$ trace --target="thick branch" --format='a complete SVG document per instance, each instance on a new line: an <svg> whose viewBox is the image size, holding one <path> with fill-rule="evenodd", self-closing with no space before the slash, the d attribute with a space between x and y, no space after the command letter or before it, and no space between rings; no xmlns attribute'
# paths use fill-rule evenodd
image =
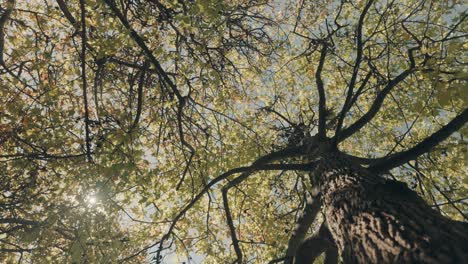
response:
<svg viewBox="0 0 468 264"><path fill-rule="evenodd" d="M230 211L228 199L228 193L229 189L233 187L235 185L229 184L222 190L223 204L226 215L226 217L230 231L231 238L237 257L236 262L240 264L242 264L242 259L243 257L242 252L239 245L239 241L237 237L236 232L232 218L232 215Z"/></svg>
<svg viewBox="0 0 468 264"><path fill-rule="evenodd" d="M318 137L322 140L326 138L326 99L323 81L321 76L324 64L327 51L327 46L324 42L322 47L319 64L316 71L315 75L316 83L319 95L319 120L318 133Z"/></svg>
<svg viewBox="0 0 468 264"><path fill-rule="evenodd" d="M15 4L15 0L8 0L6 6L7 6L4 12L0 17L0 64L3 65L4 65L3 51L4 49L5 34L4 29L5 25L9 18L13 10Z"/></svg>
<svg viewBox="0 0 468 264"><path fill-rule="evenodd" d="M369 169L373 171L380 172L392 169L408 162L408 161L417 159L420 156L428 152L447 138L452 134L464 126L468 120L468 109L465 109L462 113L457 116L451 121L436 132L413 147L405 151L399 152L384 158L377 159L370 165Z"/></svg>
<svg viewBox="0 0 468 264"><path fill-rule="evenodd" d="M298 250L294 262L300 264L304 263L305 264L312 263L322 253L330 249L336 248L334 244L331 240L331 236L325 223L325 221L320 228L318 233L306 239L302 244Z"/></svg>
<svg viewBox="0 0 468 264"><path fill-rule="evenodd" d="M295 157L305 154L306 147L302 146L297 147L293 147L268 154L259 158L250 166L234 168L220 175L208 183L174 218L166 234L162 238L161 240L153 244L146 246L134 254L124 259L126 260L130 259L140 254L146 250L159 244L159 248L157 254L157 258L160 256L163 244L169 237L178 222L185 214L189 210L215 185L232 175L239 173L250 173L254 171L267 170L302 170L309 171L312 164L267 164L267 163L286 158Z"/></svg>
<svg viewBox="0 0 468 264"><path fill-rule="evenodd" d="M142 37L133 29L128 21L125 17L116 6L114 0L104 0L105 2L110 8L127 30L129 31L132 38L144 52L156 69L159 75L164 81L167 85L168 84L172 91L176 96L180 102L184 100L182 95L181 95L173 81L169 77L168 75L162 67L158 60L156 59L151 51L144 41Z"/></svg>
<svg viewBox="0 0 468 264"><path fill-rule="evenodd" d="M434 188L449 202L446 204L450 204L454 209L458 211L461 216L466 220L464 221L468 221L468 216L461 210L455 205L454 201L451 200L445 193L437 184L431 177L427 177L417 166L414 166L408 162L407 164L413 169L417 172L416 173L420 175L426 179L431 181Z"/></svg>
<svg viewBox="0 0 468 264"><path fill-rule="evenodd" d="M325 257L324 264L338 264L338 251L336 247L329 247L325 252Z"/></svg>
<svg viewBox="0 0 468 264"><path fill-rule="evenodd" d="M88 102L87 95L87 91L86 68L86 45L87 41L86 34L86 24L85 15L86 17L85 8L85 0L80 0L81 20L81 41L82 39L81 48L81 70L82 86L84 106L85 118L84 116L85 124L85 134L87 159L89 163L91 160L91 145L90 138L89 117Z"/></svg>
<svg viewBox="0 0 468 264"><path fill-rule="evenodd" d="M143 100L143 91L145 80L145 76L146 72L148 69L148 63L146 62L145 61L143 69L141 72L140 79L139 77L137 96L138 96L137 103L137 110L134 121L130 130L130 131L136 128L139 122L142 110Z"/></svg>
<svg viewBox="0 0 468 264"><path fill-rule="evenodd" d="M379 94L378 94L371 107L363 116L350 126L342 131L339 135L335 135L335 137L340 139L337 143L349 137L358 131L374 118L374 117L379 111L386 97L391 91L391 90L401 82L412 73L415 71L415 64L413 52L420 48L419 47L413 47L408 50L408 55L410 62L410 67L406 70L401 73L396 77L390 81L388 83Z"/></svg>
<svg viewBox="0 0 468 264"><path fill-rule="evenodd" d="M57 2L59 6L60 9L68 21L75 26L78 27L76 19L73 16L69 10L64 0L57 0Z"/></svg>
<svg viewBox="0 0 468 264"><path fill-rule="evenodd" d="M338 121L336 129L335 135L339 135L345 116L351 106L351 102L353 97L353 92L356 82L360 66L362 60L363 50L362 29L365 17L367 13L373 2L373 0L370 0L366 5L363 11L360 16L358 23L357 30L356 29L357 35L356 40L357 44L356 45L357 53L352 75L349 85L346 98L341 111ZM339 140L336 138L335 143Z"/></svg>
<svg viewBox="0 0 468 264"><path fill-rule="evenodd" d="M237 257L236 261L240 264L242 263L242 252L240 249L234 225L232 219L229 207L228 198L228 190L236 186L246 179L251 175L252 171L246 171L239 176L228 183L222 190L223 202L226 214L226 216L233 244ZM317 214L320 207L320 202L316 202L313 206L319 208L313 208L314 212L311 212L311 217L307 217L307 220L301 228L307 230L308 228L315 218L316 213ZM310 170L312 169L313 163L309 164L307 169ZM293 245L295 252L299 245ZM304 236L298 239L302 241ZM307 226L309 220L310 224ZM301 234L298 235L301 236Z"/></svg>
<svg viewBox="0 0 468 264"><path fill-rule="evenodd" d="M320 209L321 204L320 199L317 195L311 203L307 203L304 212L303 216L299 219L297 226L288 243L288 247L286 253L286 257L284 263L291 263L297 251L304 239L310 227L314 221Z"/></svg>

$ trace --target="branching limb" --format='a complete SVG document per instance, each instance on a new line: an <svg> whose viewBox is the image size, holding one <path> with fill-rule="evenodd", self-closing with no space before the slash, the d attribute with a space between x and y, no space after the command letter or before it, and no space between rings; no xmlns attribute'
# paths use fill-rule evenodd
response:
<svg viewBox="0 0 468 264"><path fill-rule="evenodd" d="M158 74L159 72L157 70L147 67L143 64L143 65L126 61L120 58L109 56L110 57L105 57L104 61L108 61L116 64L125 66L127 67L149 72ZM68 8L64 0L56 0L58 4L60 9L67 20L72 24L74 28L78 30L80 26L77 22L75 18L71 13ZM88 50L91 51L95 52L95 49L88 43L86 43L87 47ZM167 75L172 76L174 75L174 73L166 72Z"/></svg>
<svg viewBox="0 0 468 264"><path fill-rule="evenodd" d="M12 12L15 5L15 0L8 0L6 4L6 6L5 10L1 16L0 17L0 65L4 65L4 60L3 56L5 36L4 28L6 23L8 20Z"/></svg>
<svg viewBox="0 0 468 264"><path fill-rule="evenodd" d="M68 8L64 0L57 0L59 7L62 12L67 20L72 24L77 27L78 27L77 21L76 20L71 13Z"/></svg>
<svg viewBox="0 0 468 264"><path fill-rule="evenodd" d="M159 244L159 248L156 253L158 260L163 248L163 244L171 235L177 223L185 214L189 210L216 184L226 179L230 176L239 173L249 174L254 171L269 170L301 170L308 171L312 168L312 164L266 164L271 162L287 158L296 157L305 154L305 146L301 146L297 147L292 147L265 155L259 158L249 166L234 168L220 175L209 182L186 206L176 215L164 236L157 242L143 248L134 254L122 260L125 261L134 257Z"/></svg>
<svg viewBox="0 0 468 264"><path fill-rule="evenodd" d="M316 83L319 95L319 117L318 136L320 140L322 140L326 138L326 98L325 94L324 85L321 75L322 73L325 60L327 51L327 45L324 41L321 51L319 64L315 73L315 75Z"/></svg>
<svg viewBox="0 0 468 264"><path fill-rule="evenodd" d="M317 236L313 236L306 239L301 246L298 251L295 258L295 263L305 263L303 264L309 263L313 263L314 260L327 249L327 242L323 239Z"/></svg>
<svg viewBox="0 0 468 264"><path fill-rule="evenodd" d="M147 61L145 61L143 70L141 72L140 79L139 77L137 96L138 96L137 103L137 110L134 121L130 129L130 131L131 131L136 128L139 122L142 110L143 102L143 91L145 80L145 76L149 66Z"/></svg>
<svg viewBox="0 0 468 264"><path fill-rule="evenodd" d="M418 173L418 174L427 179L430 180L435 189L441 194L454 209L458 211L460 215L464 218L465 221L468 221L468 217L461 209L456 206L454 201L452 201L452 199L445 194L445 193L437 184L433 179L425 175L420 169L415 166L414 166L408 162L407 164Z"/></svg>
<svg viewBox="0 0 468 264"><path fill-rule="evenodd" d="M415 160L420 156L426 153L446 139L452 134L464 126L468 120L468 109L465 109L462 113L457 116L446 125L413 147L405 151L400 152L383 158L375 159L370 165L369 169L373 171L378 172L386 171L404 164L411 160Z"/></svg>
<svg viewBox="0 0 468 264"><path fill-rule="evenodd" d="M360 86L354 95L349 104L348 111L354 105L358 98L361 94L364 89L372 76L372 71L369 71L367 75L365 77ZM339 141L339 138L337 138L337 141Z"/></svg>
<svg viewBox="0 0 468 264"><path fill-rule="evenodd" d="M242 259L243 257L242 252L239 245L239 241L237 237L236 232L232 218L232 215L229 206L228 197L228 193L229 189L235 186L231 183L227 184L222 190L223 204L226 215L227 222L230 230L231 239L237 256L236 262L240 264L242 264Z"/></svg>
<svg viewBox="0 0 468 264"><path fill-rule="evenodd" d="M236 186L242 182L250 176L252 172L245 172L230 182L222 189L223 203L225 208L226 216L233 244L237 257L236 261L240 264L242 263L242 252L239 246L239 241L235 232L235 229L229 207L228 198L228 192L231 188ZM297 231L299 243L291 246L291 252L292 250L296 251L299 246L299 244L303 239L308 228L309 228L320 208L320 201L316 201L312 206L310 214L304 222L300 229L305 232L301 234ZM313 166L312 162L307 169L311 170ZM297 241L292 241L293 244Z"/></svg>
<svg viewBox="0 0 468 264"><path fill-rule="evenodd" d="M357 121L334 137L339 139L337 143L344 140L352 135L357 132L369 122L372 120L379 111L386 97L391 91L392 89L404 80L417 69L416 68L414 57L414 51L419 50L420 46L416 46L408 50L408 55L410 62L409 68L404 71L397 76L393 79L388 82L387 84L377 96L369 110L360 118Z"/></svg>
<svg viewBox="0 0 468 264"><path fill-rule="evenodd" d="M195 149L190 143L185 140L183 129L182 115L183 109L186 105L188 96L182 96L176 85L169 76L163 68L160 63L155 57L152 52L146 44L144 40L133 28L125 16L117 7L114 0L104 0L114 14L120 21L129 32L131 37L143 51L149 59L154 66L160 77L170 88L173 93L170 95L175 95L178 101L177 114L177 123L179 135L180 140L182 145L188 149L190 158L186 159L187 163L185 168L181 179L178 184L176 189L179 189L187 173L190 166L192 160L195 154Z"/></svg>
<svg viewBox="0 0 468 264"><path fill-rule="evenodd" d="M132 27L126 18L117 7L113 0L103 0L109 7L114 14L120 21L123 25L130 33L131 37L143 51L149 59L156 69L159 75L170 88L179 101L180 102L184 100L182 95L181 95L174 82L170 79L168 75L162 67L159 61L155 57L143 39Z"/></svg>
<svg viewBox="0 0 468 264"><path fill-rule="evenodd" d="M350 109L353 96L353 92L356 82L359 70L362 60L363 52L363 48L364 44L362 38L362 30L365 17L367 13L373 2L373 0L367 1L367 3L362 13L361 13L356 31L357 36L356 37L356 47L357 51L355 63L349 85L346 98L339 116L337 125L335 135L339 135L346 114ZM335 137L335 141L334 143L338 142L338 137Z"/></svg>
<svg viewBox="0 0 468 264"><path fill-rule="evenodd" d="M288 246L284 263L291 263L299 247L303 241L310 227L314 221L320 209L321 204L319 196L314 196L311 203L307 203L304 212L303 216L299 219L297 226L288 243Z"/></svg>
<svg viewBox="0 0 468 264"><path fill-rule="evenodd" d="M338 251L336 247L329 247L325 252L325 257L324 264L338 264Z"/></svg>
<svg viewBox="0 0 468 264"><path fill-rule="evenodd" d="M295 263L300 264L313 263L314 260L324 252L330 249L336 248L335 245L331 239L330 240L331 236L324 222L320 228L319 232L315 235L308 238L303 242L298 251L295 257Z"/></svg>
<svg viewBox="0 0 468 264"><path fill-rule="evenodd" d="M86 66L86 45L87 41L86 30L86 23L85 16L86 18L85 7L85 0L80 0L81 22L81 41L82 39L81 48L81 52L80 56L81 60L81 70L82 86L84 106L84 110L85 118L84 116L85 124L85 139L87 158L88 162L92 162L91 153L91 149L89 121L89 113L88 106L87 89Z"/></svg>

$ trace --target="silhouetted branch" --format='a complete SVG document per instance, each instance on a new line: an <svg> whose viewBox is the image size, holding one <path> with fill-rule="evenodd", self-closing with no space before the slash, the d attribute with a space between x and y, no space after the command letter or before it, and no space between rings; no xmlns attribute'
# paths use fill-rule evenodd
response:
<svg viewBox="0 0 468 264"><path fill-rule="evenodd" d="M229 207L228 199L227 195L229 190L230 189L236 186L242 182L246 179L251 175L252 171L248 171L241 174L241 175L234 179L224 186L222 190L223 202L225 209L228 224L230 231L231 237L233 244L237 257L236 261L240 264L242 263L242 252L239 246L237 237L234 225L232 219ZM313 206L319 208L313 208L314 210L306 220L300 228L301 229L308 229L307 225L309 221L312 222L320 207L320 201ZM313 167L313 163L309 163L308 167L309 172ZM291 250L297 250L298 245L292 245ZM297 232L301 241L302 241L303 237L301 238L299 232Z"/></svg>
<svg viewBox="0 0 468 264"><path fill-rule="evenodd" d="M59 159L64 159L77 158L84 157L87 155L85 154L78 154L64 155L60 155L50 154L45 152L41 153L26 153L10 154L0 155L0 158L11 159L27 158L28 159L48 160Z"/></svg>
<svg viewBox="0 0 468 264"><path fill-rule="evenodd" d="M146 75L145 77L146 72L148 69L148 62L145 61L143 70L141 71L139 80L138 85L137 98L138 96L137 103L137 110L134 121L131 128L130 127L130 131L136 128L139 122L142 110L143 102L143 91L145 80Z"/></svg>
<svg viewBox="0 0 468 264"><path fill-rule="evenodd" d="M383 158L375 159L370 165L369 169L373 171L378 172L386 171L404 164L411 160L415 160L420 156L426 153L446 139L452 134L464 126L468 120L468 109L465 109L462 113L457 116L446 125L413 147L405 151L399 152Z"/></svg>
<svg viewBox="0 0 468 264"><path fill-rule="evenodd" d="M354 123L350 126L342 131L339 135L335 135L335 138L339 138L338 143L343 140L344 140L358 131L374 118L374 117L379 111L386 97L391 91L391 90L405 79L412 73L415 71L415 64L413 52L419 49L419 46L408 49L408 55L410 62L410 67L401 73L396 77L387 83L387 85L383 89L377 96L369 110L360 118Z"/></svg>
<svg viewBox="0 0 468 264"><path fill-rule="evenodd" d="M322 48L321 50L319 63L316 71L315 74L316 83L319 95L319 117L318 136L320 140L326 138L326 117L327 113L326 108L326 99L324 87L324 84L321 76L326 56L327 50L327 45L324 41L324 43L322 43Z"/></svg>
<svg viewBox="0 0 468 264"><path fill-rule="evenodd" d="M227 197L229 189L235 186L230 183L229 182L222 190L223 204L226 215L227 222L229 227L231 238L237 257L236 262L240 264L242 264L242 252L239 246L239 241L237 237L235 228L233 222L232 217L229 206L228 197Z"/></svg>
<svg viewBox="0 0 468 264"><path fill-rule="evenodd" d="M318 233L306 239L299 248L295 257L295 263L312 263L322 253L329 249L335 248L335 244L331 240L331 236L325 223L325 221L320 228Z"/></svg>
<svg viewBox="0 0 468 264"><path fill-rule="evenodd" d="M159 75L164 81L171 89L173 93L178 98L179 102L183 100L183 97L178 90L174 82L170 79L168 75L162 67L159 61L155 58L153 54L142 38L132 27L128 21L125 17L120 11L115 4L114 0L103 0L109 7L114 14L117 17L127 30L129 30L131 38L133 39L144 52L156 69Z"/></svg>
<svg viewBox="0 0 468 264"><path fill-rule="evenodd" d="M297 147L293 147L270 153L259 158L249 166L234 168L220 175L209 182L205 186L174 218L166 234L157 242L143 248L134 254L124 259L127 260L140 254L150 248L159 244L159 249L156 251L158 260L163 248L163 243L167 240L174 229L177 223L185 214L189 210L216 184L226 179L230 176L239 173L244 173L238 177L245 178L253 172L255 171L268 170L303 170L307 171L311 169L313 164L267 164L267 163L286 158L296 157L305 154L305 146L301 146Z"/></svg>
<svg viewBox="0 0 468 264"><path fill-rule="evenodd" d="M85 127L85 139L87 158L88 162L92 161L91 154L90 129L89 126L89 113L88 106L87 89L86 66L86 49L87 37L86 23L85 16L86 18L85 0L80 0L81 20L81 41L82 39L81 48L81 52L80 56L81 62L81 72L82 86L84 106L84 111L85 117L84 115Z"/></svg>
<svg viewBox="0 0 468 264"><path fill-rule="evenodd" d="M338 251L336 247L329 247L325 252L325 257L324 264L338 264Z"/></svg>
<svg viewBox="0 0 468 264"><path fill-rule="evenodd" d="M321 205L320 196L315 196L317 197L313 197L313 201L311 203L307 203L303 214L299 220L295 229L290 239L289 240L284 263L291 263L298 249L302 243L310 227L316 218L317 214L320 210Z"/></svg>
<svg viewBox="0 0 468 264"><path fill-rule="evenodd" d="M434 181L433 179L426 176L421 170L414 166L409 163L407 163L410 167L416 171L416 173L417 173L423 177L431 181L432 184L437 190L447 201L453 208L459 212L461 216L466 220L464 221L468 221L468 216L454 204L456 203L449 198L440 188Z"/></svg>
<svg viewBox="0 0 468 264"><path fill-rule="evenodd" d="M349 85L346 98L339 116L337 125L335 135L339 135L346 114L350 108L353 96L353 92L356 82L358 74L362 59L363 51L362 29L365 17L367 13L373 2L373 0L367 1L367 3L359 18L358 25L356 31L357 36L356 37L356 43L357 41L356 47L357 51L355 63ZM338 141L338 137L335 137L335 145Z"/></svg>
<svg viewBox="0 0 468 264"><path fill-rule="evenodd" d="M7 8L6 6L4 13L0 16L0 64L4 66L4 61L3 54L4 48L5 34L4 29L5 25L9 18L13 10L15 4L15 0L8 0L6 4Z"/></svg>
<svg viewBox="0 0 468 264"><path fill-rule="evenodd" d="M64 0L57 0L57 2L59 6L60 9L68 21L73 25L77 27L78 27L77 21L76 20L71 13L68 8Z"/></svg>

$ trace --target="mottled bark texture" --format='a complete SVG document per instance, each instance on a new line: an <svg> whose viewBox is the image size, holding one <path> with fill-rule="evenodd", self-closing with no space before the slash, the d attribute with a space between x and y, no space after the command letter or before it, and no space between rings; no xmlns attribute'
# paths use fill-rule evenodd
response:
<svg viewBox="0 0 468 264"><path fill-rule="evenodd" d="M347 263L468 263L468 228L466 224L448 219L428 206L425 201L403 183L387 179L371 173L336 153L322 159L315 172L311 175L311 180L320 185L327 224L342 258Z"/></svg>

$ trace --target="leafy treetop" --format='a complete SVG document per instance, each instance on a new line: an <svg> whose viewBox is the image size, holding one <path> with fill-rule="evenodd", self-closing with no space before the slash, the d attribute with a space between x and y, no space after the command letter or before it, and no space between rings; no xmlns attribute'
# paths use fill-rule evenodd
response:
<svg viewBox="0 0 468 264"><path fill-rule="evenodd" d="M263 263L283 256L296 223L313 191L306 173L309 160L303 149L310 139L325 139L363 165L405 182L437 210L454 219L466 220L466 122L468 118L466 84L466 5L461 1L410 0L406 1L307 1L199 0L187 1L151 0L117 1L113 0L39 1L2 0L0 7L0 261L9 263L19 259L53 263L74 262L105 263L119 261L133 262L202 259L207 263L218 263L236 259L236 251L241 250L246 263ZM281 160L263 165L263 161Z"/></svg>

